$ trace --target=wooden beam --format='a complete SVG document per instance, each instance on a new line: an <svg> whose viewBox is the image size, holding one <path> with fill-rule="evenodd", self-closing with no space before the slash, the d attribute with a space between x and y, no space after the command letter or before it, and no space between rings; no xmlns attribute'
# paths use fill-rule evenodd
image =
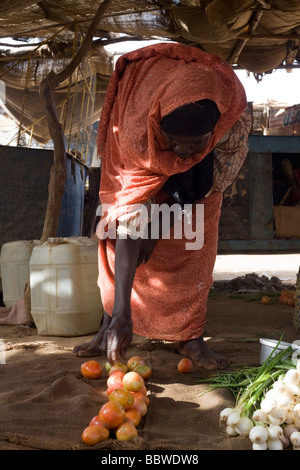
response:
<svg viewBox="0 0 300 470"><path fill-rule="evenodd" d="M265 8L266 10L268 3L267 5L265 1L261 2L258 8L253 14L250 20L247 33L249 37L245 39L239 39L231 54L231 55L228 60L229 64L234 64L238 62L238 59L240 55L246 44L253 35L253 34L259 23L264 11Z"/></svg>

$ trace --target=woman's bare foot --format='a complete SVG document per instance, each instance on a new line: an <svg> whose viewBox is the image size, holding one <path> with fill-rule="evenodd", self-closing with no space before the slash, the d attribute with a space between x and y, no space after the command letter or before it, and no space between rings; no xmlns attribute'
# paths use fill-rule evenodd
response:
<svg viewBox="0 0 300 470"><path fill-rule="evenodd" d="M97 334L92 340L88 342L74 347L73 352L79 357L90 357L102 355L105 350L105 345L104 348L102 344L104 332L106 331L109 326L111 321L111 317L105 312L104 313L102 324Z"/></svg>
<svg viewBox="0 0 300 470"><path fill-rule="evenodd" d="M206 345L204 341L202 335L201 337L185 342L179 343L178 348L179 353L185 356L189 356L193 360L197 366L210 370L220 369L224 369L228 367L229 361L225 357L210 350Z"/></svg>

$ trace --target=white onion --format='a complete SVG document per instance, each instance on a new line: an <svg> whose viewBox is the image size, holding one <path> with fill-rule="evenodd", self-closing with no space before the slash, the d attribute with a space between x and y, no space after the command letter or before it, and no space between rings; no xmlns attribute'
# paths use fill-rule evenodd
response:
<svg viewBox="0 0 300 470"><path fill-rule="evenodd" d="M276 400L277 399L278 391L276 389L272 388L273 389L268 390L265 395L265 398L268 399L272 399Z"/></svg>
<svg viewBox="0 0 300 470"><path fill-rule="evenodd" d="M300 403L298 403L294 406L293 411L293 413L295 418L298 419L300 418Z"/></svg>
<svg viewBox="0 0 300 470"><path fill-rule="evenodd" d="M275 381L273 385L273 389L280 393L284 392L286 390L286 386L282 380L278 380L276 381Z"/></svg>
<svg viewBox="0 0 300 470"><path fill-rule="evenodd" d="M282 407L288 407L291 402L292 398L292 394L288 391L283 391L285 392L278 393L276 398L276 402L277 406Z"/></svg>
<svg viewBox="0 0 300 470"><path fill-rule="evenodd" d="M300 433L298 430L297 432L293 432L290 436L290 441L292 445L296 447L300 447Z"/></svg>
<svg viewBox="0 0 300 470"><path fill-rule="evenodd" d="M266 442L258 443L253 443L252 445L252 449L255 450L267 450L268 446L267 448L267 442L265 441Z"/></svg>
<svg viewBox="0 0 300 470"><path fill-rule="evenodd" d="M287 436L283 435L281 439L280 439L283 445L284 450L285 449L289 447L291 443L290 442L289 438Z"/></svg>
<svg viewBox="0 0 300 470"><path fill-rule="evenodd" d="M268 427L268 434L271 439L280 439L283 435L283 430L281 426L272 424Z"/></svg>
<svg viewBox="0 0 300 470"><path fill-rule="evenodd" d="M269 414L276 405L276 401L274 399L268 398L264 398L261 402L260 407L263 412L267 414Z"/></svg>
<svg viewBox="0 0 300 470"><path fill-rule="evenodd" d="M238 435L237 431L236 431L234 426L227 425L226 428L226 432L229 436L233 437Z"/></svg>
<svg viewBox="0 0 300 470"><path fill-rule="evenodd" d="M271 450L283 450L283 443L278 439L268 439L267 444L268 449Z"/></svg>
<svg viewBox="0 0 300 470"><path fill-rule="evenodd" d="M258 409L256 410L255 410L252 416L253 420L256 422L263 422L267 423L268 421L268 415L261 410L262 409Z"/></svg>
<svg viewBox="0 0 300 470"><path fill-rule="evenodd" d="M299 418L295 418L294 416L294 420L293 423L295 427L299 430L300 430L300 420Z"/></svg>
<svg viewBox="0 0 300 470"><path fill-rule="evenodd" d="M245 416L243 418L242 416L236 425L235 424L235 429L237 433L241 436L248 436L251 429L254 425L251 419Z"/></svg>
<svg viewBox="0 0 300 470"><path fill-rule="evenodd" d="M293 424L294 422L294 416L292 411L287 409L286 414L285 424L290 425L288 424Z"/></svg>
<svg viewBox="0 0 300 470"><path fill-rule="evenodd" d="M288 390L294 395L298 397L300 396L300 386L298 385L292 384L288 384L287 387Z"/></svg>
<svg viewBox="0 0 300 470"><path fill-rule="evenodd" d="M238 422L240 419L241 410L239 409L237 409L230 414L229 415L227 420L227 424L230 426L235 426Z"/></svg>
<svg viewBox="0 0 300 470"><path fill-rule="evenodd" d="M257 426L252 427L249 433L249 439L250 439L252 443L260 444L266 442L268 438L268 433L267 429L263 426L259 425L255 425Z"/></svg>
<svg viewBox="0 0 300 470"><path fill-rule="evenodd" d="M285 426L284 425L283 431L284 435L289 438L290 438L290 437L293 432L297 432L298 430L298 428L293 424L289 424Z"/></svg>
<svg viewBox="0 0 300 470"><path fill-rule="evenodd" d="M220 414L220 423L226 423L229 415L236 409L234 408L226 407L228 408L223 409Z"/></svg>
<svg viewBox="0 0 300 470"><path fill-rule="evenodd" d="M286 373L283 380L285 384L290 385L299 385L299 372L295 369L289 369Z"/></svg>
<svg viewBox="0 0 300 470"><path fill-rule="evenodd" d="M273 408L271 412L268 415L270 422L270 423L278 425L280 425L284 423L286 418L286 412L283 408L275 407L277 408Z"/></svg>

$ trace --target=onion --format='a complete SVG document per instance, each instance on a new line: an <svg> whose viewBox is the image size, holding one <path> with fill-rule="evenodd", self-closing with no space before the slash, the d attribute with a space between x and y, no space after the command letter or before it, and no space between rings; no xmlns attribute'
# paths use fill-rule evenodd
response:
<svg viewBox="0 0 300 470"><path fill-rule="evenodd" d="M269 414L276 405L276 401L274 399L270 398L264 398L261 402L260 407L263 412L267 414Z"/></svg>
<svg viewBox="0 0 300 470"><path fill-rule="evenodd" d="M268 439L267 444L267 448L270 450L283 450L283 443L278 439Z"/></svg>
<svg viewBox="0 0 300 470"><path fill-rule="evenodd" d="M271 439L280 439L283 435L283 430L281 426L277 425L271 424L268 429L268 434Z"/></svg>
<svg viewBox="0 0 300 470"><path fill-rule="evenodd" d="M237 433L241 436L248 436L251 429L254 425L251 419L245 416L243 418L242 416L236 425L235 424L235 429Z"/></svg>
<svg viewBox="0 0 300 470"><path fill-rule="evenodd" d="M249 439L250 439L252 443L259 444L264 443L267 441L268 437L268 433L267 429L263 426L259 425L255 425L257 426L252 427L249 433Z"/></svg>
<svg viewBox="0 0 300 470"><path fill-rule="evenodd" d="M300 418L300 403L299 403L295 405L293 409L293 413L295 418L298 419Z"/></svg>
<svg viewBox="0 0 300 470"><path fill-rule="evenodd" d="M271 412L268 415L269 419L271 424L280 425L284 423L286 418L286 412L283 408L275 407L277 408L273 408Z"/></svg>
<svg viewBox="0 0 300 470"><path fill-rule="evenodd" d="M294 420L293 422L294 426L298 429L296 430L300 430L300 420L299 418L295 418L294 416Z"/></svg>
<svg viewBox="0 0 300 470"><path fill-rule="evenodd" d="M294 422L294 416L292 411L287 409L286 414L285 424L290 425L288 424L293 424Z"/></svg>
<svg viewBox="0 0 300 470"><path fill-rule="evenodd" d="M233 437L238 435L237 431L236 431L234 426L227 425L226 430L226 432L229 436Z"/></svg>
<svg viewBox="0 0 300 470"><path fill-rule="evenodd" d="M255 450L267 450L267 442L265 441L266 442L258 443L253 443L252 445L252 449Z"/></svg>
<svg viewBox="0 0 300 470"><path fill-rule="evenodd" d="M280 393L284 392L286 390L286 386L282 380L278 380L276 381L275 381L273 385L273 389Z"/></svg>
<svg viewBox="0 0 300 470"><path fill-rule="evenodd" d="M235 426L238 422L240 419L241 410L239 409L237 409L230 414L229 415L227 420L227 424L230 426Z"/></svg>
<svg viewBox="0 0 300 470"><path fill-rule="evenodd" d="M298 431L294 432L290 435L290 440L291 444L295 447L300 447L300 432Z"/></svg>
<svg viewBox="0 0 300 470"><path fill-rule="evenodd" d="M300 386L295 384L288 384L287 387L290 392L297 397L299 397L300 395Z"/></svg>
<svg viewBox="0 0 300 470"><path fill-rule="evenodd" d="M278 393L276 398L276 402L277 406L282 407L287 407L290 403L292 399L292 394L288 391L283 391L285 392Z"/></svg>
<svg viewBox="0 0 300 470"><path fill-rule="evenodd" d="M290 442L289 438L284 435L283 436L280 440L282 441L283 447L285 449L289 447L291 443Z"/></svg>
<svg viewBox="0 0 300 470"><path fill-rule="evenodd" d="M220 423L226 423L229 415L236 409L234 408L226 407L228 408L223 409L220 414Z"/></svg>
<svg viewBox="0 0 300 470"><path fill-rule="evenodd" d="M266 423L268 422L268 415L265 413L260 409L256 410L255 410L252 416L252 417L255 422L259 422Z"/></svg>
<svg viewBox="0 0 300 470"><path fill-rule="evenodd" d="M299 385L299 372L295 369L289 369L286 373L283 380L286 385Z"/></svg>
<svg viewBox="0 0 300 470"><path fill-rule="evenodd" d="M275 389L273 388L269 390L268 390L265 395L265 398L268 399L272 399L276 401L278 393L279 392Z"/></svg>
<svg viewBox="0 0 300 470"><path fill-rule="evenodd" d="M293 432L297 432L298 430L298 428L293 424L289 424L287 425L283 428L283 432L286 437L289 438L290 438L290 437Z"/></svg>

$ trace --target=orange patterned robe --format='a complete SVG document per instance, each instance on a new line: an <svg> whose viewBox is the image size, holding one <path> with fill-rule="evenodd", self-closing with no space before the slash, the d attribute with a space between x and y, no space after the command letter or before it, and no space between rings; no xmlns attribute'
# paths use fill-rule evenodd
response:
<svg viewBox="0 0 300 470"><path fill-rule="evenodd" d="M105 217L106 222L128 218L128 234L132 220L136 220L139 204L149 205L153 202L160 201L163 196L161 189L170 175L186 171L205 157L211 150L215 148L214 182L210 193L198 203L204 205L204 243L202 249L186 250L186 238L178 239L171 234L170 238L159 240L148 263L141 265L136 271L131 298L133 329L134 333L151 338L173 341L185 341L202 336L205 323L207 298L212 282L212 275L217 252L219 219L222 201L222 193L235 178L247 154L247 138L251 124L251 117L247 109L247 101L243 87L231 67L216 56L192 47L172 43L151 46L126 54L118 60L108 88L99 126L98 147L102 168L100 191L100 202L110 208ZM213 133L204 151L182 160L165 146L160 127L161 118L181 105L202 99L210 99L216 102L221 114ZM105 311L111 315L114 301L114 255L115 239L99 237L99 275L98 282ZM197 224L196 211L193 211L193 223Z"/></svg>

